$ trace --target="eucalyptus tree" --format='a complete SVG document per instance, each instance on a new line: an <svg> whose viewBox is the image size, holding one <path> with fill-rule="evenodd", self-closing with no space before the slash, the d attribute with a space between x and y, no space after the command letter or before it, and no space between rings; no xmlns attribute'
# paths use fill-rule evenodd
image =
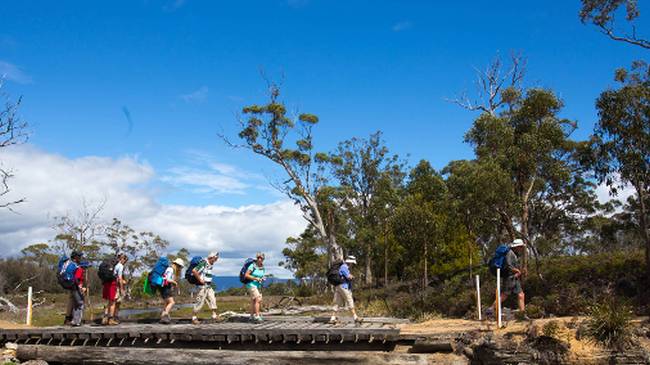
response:
<svg viewBox="0 0 650 365"><path fill-rule="evenodd" d="M333 232L334 227L327 224L328 217L320 207L318 196L327 183L326 172L327 154L314 151L312 128L320 121L316 115L303 113L294 118L288 115L286 106L279 100L280 90L276 84L270 84L270 99L267 104L247 106L243 108L244 119L239 120L241 129L237 136L245 143L239 145L231 142L223 135L219 136L230 146L244 148L267 159L281 168L286 177L283 181L273 185L279 190L287 195L301 210L304 218L316 231L319 238L327 242L330 262L343 259L343 252Z"/></svg>
<svg viewBox="0 0 650 365"><path fill-rule="evenodd" d="M373 281L373 260L381 233L382 217L386 215L385 211L391 207L385 196L379 189L390 189L392 185L400 185L404 177L403 164L397 155L391 155L382 138L382 133L378 131L367 138L354 138L341 142L335 152L331 153L329 157L333 175L338 181L342 196L340 203L344 212L350 223L351 233L360 247L360 254L364 267L364 274L365 284L370 285Z"/></svg>
<svg viewBox="0 0 650 365"><path fill-rule="evenodd" d="M582 0L582 7L579 14L580 18L583 23L590 23L599 28L601 32L613 40L627 43L647 49L650 49L650 40L638 35L636 26L634 23L640 16L640 11L638 5L637 0ZM616 21L617 15L621 7L625 7L625 19L628 24L623 26L617 25Z"/></svg>
<svg viewBox="0 0 650 365"><path fill-rule="evenodd" d="M635 201L630 205L636 208L636 224L645 246L645 252L648 278L650 281L650 235L649 231L650 176L650 67L644 62L634 62L631 72L620 70L616 73L616 80L621 84L620 88L608 90L602 93L596 101L599 119L595 127L592 142L593 155L591 161L597 177L608 185L614 194L627 183L635 189Z"/></svg>
<svg viewBox="0 0 650 365"><path fill-rule="evenodd" d="M27 130L28 126L26 121L22 119L18 112L22 99L12 100L2 89L4 83L0 78L0 98L4 101L4 105L0 110L0 152L6 148L15 145L25 143L28 138ZM4 167L0 164L0 199L6 198L11 191L9 181L14 176L11 170ZM12 211L12 206L24 202L26 198L17 198L19 199L0 200L0 208L6 208ZM0 162L2 157L0 153Z"/></svg>

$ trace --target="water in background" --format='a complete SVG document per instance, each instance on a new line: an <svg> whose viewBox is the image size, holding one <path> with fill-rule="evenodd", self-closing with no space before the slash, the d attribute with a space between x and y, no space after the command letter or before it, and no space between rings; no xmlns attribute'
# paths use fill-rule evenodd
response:
<svg viewBox="0 0 650 365"><path fill-rule="evenodd" d="M238 288L244 286L239 280L239 276L213 276L213 283L216 287L216 291L224 291L231 288ZM284 283L291 280L298 284L298 281L294 279L270 278L267 278L264 282L263 286L265 287L273 283Z"/></svg>

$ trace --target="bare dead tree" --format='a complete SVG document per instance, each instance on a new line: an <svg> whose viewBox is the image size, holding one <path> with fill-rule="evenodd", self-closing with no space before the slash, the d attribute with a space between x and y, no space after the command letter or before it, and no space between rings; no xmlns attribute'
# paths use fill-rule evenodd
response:
<svg viewBox="0 0 650 365"><path fill-rule="evenodd" d="M91 260L98 254L101 248L97 239L104 231L105 227L100 221L100 217L107 200L105 197L97 203L89 203L84 197L81 209L74 215L69 213L63 216L54 217L55 223L53 227L58 233L55 239L59 242L58 247L60 251L67 252L76 250L80 250L85 252Z"/></svg>
<svg viewBox="0 0 650 365"><path fill-rule="evenodd" d="M476 98L469 97L465 91L458 97L454 99L446 99L449 101L471 111L480 111L495 116L498 110L514 98L518 97L522 82L525 75L526 65L526 59L519 53L512 52L510 56L510 64L507 68L498 54L494 59L484 70L474 67L476 74L476 79L475 83L477 91Z"/></svg>
<svg viewBox="0 0 650 365"><path fill-rule="evenodd" d="M28 139L27 124L18 114L18 110L22 101L22 97L15 101L11 100L8 95L2 91L3 84L3 80L0 80L0 98L4 99L4 106L0 111L0 149L19 144L25 143ZM14 176L12 171L0 165L0 199L5 197L10 193L9 180ZM26 198L21 198L7 201L0 201L0 208L5 208L12 210L11 206L24 202Z"/></svg>

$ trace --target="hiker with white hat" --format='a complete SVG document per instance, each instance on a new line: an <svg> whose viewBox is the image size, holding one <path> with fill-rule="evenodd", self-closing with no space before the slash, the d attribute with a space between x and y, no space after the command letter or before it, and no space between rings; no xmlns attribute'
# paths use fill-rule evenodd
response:
<svg viewBox="0 0 650 365"><path fill-rule="evenodd" d="M196 296L196 301L193 310L192 324L201 324L198 318L198 314L203 307L206 301L212 312L212 319L214 320L218 319L216 299L214 289L212 285L212 276L213 264L219 259L219 252L211 252L205 259L201 259L195 266L190 265L189 270L194 279L193 281L199 290Z"/></svg>
<svg viewBox="0 0 650 365"><path fill-rule="evenodd" d="M356 257L349 255L344 261L334 265L332 269L335 270L338 265L338 274L339 278L334 278L330 279L330 275L328 272L328 281L332 284L336 284L335 288L334 303L335 301L334 312L330 319L330 323L335 323L339 320L336 315L341 310L345 311L349 310L352 314L355 322L360 322L360 320L356 313L352 292L352 281L354 277L350 272L350 265L357 265ZM343 308L339 309L341 305Z"/></svg>
<svg viewBox="0 0 650 365"><path fill-rule="evenodd" d="M521 314L520 318L527 319L525 312L525 294L522 288L521 281L521 277L524 271L519 262L519 258L524 252L526 245L522 239L516 239L508 245L508 249L505 258L501 287L501 300L502 304L511 294L517 295L519 313ZM496 314L496 300L495 302L495 312Z"/></svg>
<svg viewBox="0 0 650 365"><path fill-rule="evenodd" d="M175 303L173 295L173 291L178 285L177 279L182 269L185 265L184 261L180 258L176 258L165 270L163 276L163 284L160 289L160 292L165 304L161 316L161 323L171 323L170 313Z"/></svg>

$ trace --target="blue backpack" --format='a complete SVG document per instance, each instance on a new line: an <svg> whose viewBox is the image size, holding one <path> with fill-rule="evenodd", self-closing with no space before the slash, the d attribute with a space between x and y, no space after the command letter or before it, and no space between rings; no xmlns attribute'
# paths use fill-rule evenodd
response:
<svg viewBox="0 0 650 365"><path fill-rule="evenodd" d="M76 263L66 256L62 256L59 260L57 267L58 268L57 275L57 279L59 283L64 289L69 290L73 289L77 283L74 277L75 272L79 266Z"/></svg>
<svg viewBox="0 0 650 365"><path fill-rule="evenodd" d="M506 257L510 249L508 245L502 244L497 247L495 254L490 260L488 264L491 273L496 276L497 269L501 269L502 276L507 276Z"/></svg>
<svg viewBox="0 0 650 365"><path fill-rule="evenodd" d="M198 280L196 278L192 273L193 269L204 259L200 256L196 256L191 259L189 266L185 272L185 277L188 282L195 285L199 284Z"/></svg>
<svg viewBox="0 0 650 365"><path fill-rule="evenodd" d="M251 280L246 278L246 273L248 270L251 264L253 264L256 260L252 258L248 258L245 262L240 271L239 277L240 281L244 284L247 284L251 282Z"/></svg>
<svg viewBox="0 0 650 365"><path fill-rule="evenodd" d="M169 259L163 256L159 258L159 259L154 266L149 276L149 281L151 286L158 287L162 287L164 281L163 276L165 271L170 265Z"/></svg>

